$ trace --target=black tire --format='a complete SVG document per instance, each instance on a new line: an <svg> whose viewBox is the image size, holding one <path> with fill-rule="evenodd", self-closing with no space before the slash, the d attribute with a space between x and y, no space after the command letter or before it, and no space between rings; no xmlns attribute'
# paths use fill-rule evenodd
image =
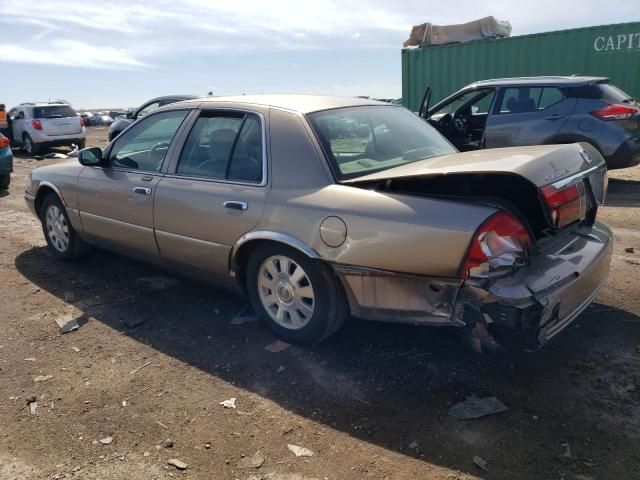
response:
<svg viewBox="0 0 640 480"><path fill-rule="evenodd" d="M253 308L256 313L278 337L290 343L305 345L313 345L325 339L334 333L342 326L349 316L349 308L343 288L338 279L330 268L321 261L311 259L298 251L282 244L266 243L257 246L250 254L246 270L248 295ZM276 322L267 311L260 297L258 282L261 268L265 260L275 256L285 256L300 266L309 278L314 294L314 305L313 312L305 325L297 329L287 328Z"/></svg>
<svg viewBox="0 0 640 480"><path fill-rule="evenodd" d="M92 251L91 246L83 241L74 230L64 207L57 195L50 193L43 200L40 211L40 216L43 232L50 251L57 258L64 261L76 261L87 257ZM68 233L68 239L66 248L60 249L61 244L55 245L47 225L47 216L48 212L51 207L56 207L60 213L64 216L64 220Z"/></svg>
<svg viewBox="0 0 640 480"><path fill-rule="evenodd" d="M23 147L25 151L28 155L33 156L39 155L41 150L38 144L34 143L28 133L23 133Z"/></svg>
<svg viewBox="0 0 640 480"><path fill-rule="evenodd" d="M0 177L0 190L7 190L10 184L10 174L1 174Z"/></svg>

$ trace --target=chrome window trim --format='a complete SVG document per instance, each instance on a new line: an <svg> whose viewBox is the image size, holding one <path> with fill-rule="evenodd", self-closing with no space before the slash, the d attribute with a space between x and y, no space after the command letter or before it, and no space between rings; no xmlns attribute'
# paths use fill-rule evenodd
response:
<svg viewBox="0 0 640 480"><path fill-rule="evenodd" d="M214 108L199 108L197 117L193 121L188 133L186 134L176 159L175 164L171 167L172 172L167 172L165 177L170 178L203 181L215 183L250 186L259 187L265 187L268 183L269 178L268 169L267 140L266 142L266 123L264 113L253 110L240 108L220 107ZM197 120L203 112L216 112L218 111L233 112L256 115L259 119L261 124L262 140L262 159L261 163L262 169L261 182L252 182L232 180L179 174L177 172L181 154L190 132Z"/></svg>

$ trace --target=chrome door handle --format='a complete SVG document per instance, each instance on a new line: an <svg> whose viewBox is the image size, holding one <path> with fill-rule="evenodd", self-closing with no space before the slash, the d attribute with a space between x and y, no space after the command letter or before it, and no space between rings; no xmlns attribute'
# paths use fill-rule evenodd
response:
<svg viewBox="0 0 640 480"><path fill-rule="evenodd" d="M146 195L150 195L152 191L152 189L148 187L134 187L133 190L134 193L142 194Z"/></svg>
<svg viewBox="0 0 640 480"><path fill-rule="evenodd" d="M238 201L225 201L222 205L226 208L238 210L243 210L243 211L248 209L248 205L246 202Z"/></svg>

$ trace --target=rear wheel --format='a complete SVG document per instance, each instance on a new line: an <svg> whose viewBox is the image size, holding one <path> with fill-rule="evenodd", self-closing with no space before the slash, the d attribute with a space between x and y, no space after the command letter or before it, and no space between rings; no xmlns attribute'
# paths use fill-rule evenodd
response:
<svg viewBox="0 0 640 480"><path fill-rule="evenodd" d="M1 174L0 177L0 190L7 190L10 184L10 174Z"/></svg>
<svg viewBox="0 0 640 480"><path fill-rule="evenodd" d="M25 150L28 155L33 156L37 155L40 153L40 149L38 145L34 143L29 134L25 133L23 135L23 146Z"/></svg>
<svg viewBox="0 0 640 480"><path fill-rule="evenodd" d="M53 193L46 196L42 203L41 212L41 221L46 241L51 252L58 258L65 261L71 261L80 259L85 257L91 252L91 247L78 236L70 222L66 211L60 199Z"/></svg>
<svg viewBox="0 0 640 480"><path fill-rule="evenodd" d="M86 139L81 139L77 141L76 145L77 145L79 150L84 149L86 146Z"/></svg>
<svg viewBox="0 0 640 480"><path fill-rule="evenodd" d="M276 335L288 342L308 345L316 343L326 338L338 330L348 317L348 307L342 287L330 268L321 262L310 259L299 252L286 246L277 244L265 244L257 247L250 255L247 268L247 286L250 300L255 311Z"/></svg>

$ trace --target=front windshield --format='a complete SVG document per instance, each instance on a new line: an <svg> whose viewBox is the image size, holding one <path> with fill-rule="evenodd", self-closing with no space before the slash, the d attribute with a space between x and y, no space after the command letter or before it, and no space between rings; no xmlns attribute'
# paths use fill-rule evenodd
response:
<svg viewBox="0 0 640 480"><path fill-rule="evenodd" d="M310 121L340 180L356 177L420 160L457 152L455 148L433 128L420 118L404 108L396 106L366 106L342 108L309 114Z"/></svg>

